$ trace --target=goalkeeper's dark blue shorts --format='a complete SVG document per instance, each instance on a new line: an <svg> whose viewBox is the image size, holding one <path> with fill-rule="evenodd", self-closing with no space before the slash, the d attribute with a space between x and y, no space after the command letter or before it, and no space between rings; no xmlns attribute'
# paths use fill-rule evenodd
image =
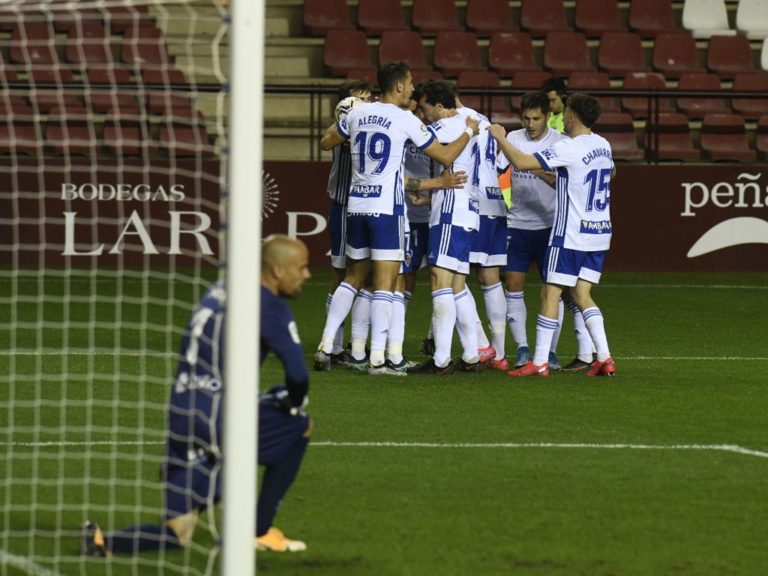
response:
<svg viewBox="0 0 768 576"><path fill-rule="evenodd" d="M221 475L222 469L221 454L209 434L202 431L217 427L208 425L216 422L197 412L188 418L174 418L171 424L172 432L167 443L167 454L164 469L165 493L165 519L186 514L195 509L203 510L219 501L221 496ZM279 463L297 442L306 441L303 437L309 426L309 417L303 412L293 415L277 404L261 400L259 408L258 464L268 466ZM183 440L182 430L185 426L193 430L197 422L197 437L193 432Z"/></svg>

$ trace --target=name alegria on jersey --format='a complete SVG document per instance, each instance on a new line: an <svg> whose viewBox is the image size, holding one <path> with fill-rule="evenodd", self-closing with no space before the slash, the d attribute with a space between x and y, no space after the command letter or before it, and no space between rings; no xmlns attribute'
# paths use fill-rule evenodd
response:
<svg viewBox="0 0 768 576"><path fill-rule="evenodd" d="M358 184L351 187L350 195L361 198L365 198L380 197L382 193L382 185L372 185Z"/></svg>
<svg viewBox="0 0 768 576"><path fill-rule="evenodd" d="M588 234L597 234L612 233L612 226L611 221L592 221L582 220L580 229L581 233Z"/></svg>
<svg viewBox="0 0 768 576"><path fill-rule="evenodd" d="M357 123L358 128L365 126L369 126L373 125L381 127L388 130L391 126L391 119L384 117L376 115L370 115L368 116L359 118Z"/></svg>
<svg viewBox="0 0 768 576"><path fill-rule="evenodd" d="M586 155L582 158L582 162L587 165L597 158L606 158L610 160L612 159L612 155L610 150L605 148L598 148L593 150Z"/></svg>

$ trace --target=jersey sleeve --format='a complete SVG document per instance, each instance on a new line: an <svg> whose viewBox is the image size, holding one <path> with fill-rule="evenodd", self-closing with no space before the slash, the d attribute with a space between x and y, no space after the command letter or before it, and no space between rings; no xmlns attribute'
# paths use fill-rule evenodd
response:
<svg viewBox="0 0 768 576"><path fill-rule="evenodd" d="M502 153L500 147L497 156L496 167L499 172L504 172L510 165L510 161L503 152ZM513 134L511 131L506 138L509 143L515 146L515 143L513 139Z"/></svg>
<svg viewBox="0 0 768 576"><path fill-rule="evenodd" d="M350 136L349 131L350 120L350 116L353 116L354 108L353 108L343 117L338 120L336 124L337 132L344 138L348 140Z"/></svg>
<svg viewBox="0 0 768 576"><path fill-rule="evenodd" d="M423 123L415 116L409 113L408 116L405 116L406 120L405 125L405 132L408 137L418 148L423 149L427 147L435 140L435 133Z"/></svg>
<svg viewBox="0 0 768 576"><path fill-rule="evenodd" d="M309 376L296 324L285 303L281 306L270 305L262 309L261 339L266 345L267 349L274 351L283 365L285 374L286 384L289 391L291 402L294 406L300 406L308 392Z"/></svg>
<svg viewBox="0 0 768 576"><path fill-rule="evenodd" d="M533 153L536 158L543 169L547 171L552 171L556 168L572 164L574 160L573 153L573 148L570 144L571 140L560 140L548 148L542 151Z"/></svg>

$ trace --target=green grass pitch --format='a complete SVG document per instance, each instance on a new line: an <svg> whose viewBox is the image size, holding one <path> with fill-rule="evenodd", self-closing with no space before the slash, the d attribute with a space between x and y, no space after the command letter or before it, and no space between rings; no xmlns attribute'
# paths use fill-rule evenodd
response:
<svg viewBox="0 0 768 576"><path fill-rule="evenodd" d="M513 380L502 373L456 374L446 377L366 377L338 368L326 373L312 373L310 410L316 430L299 477L277 518L277 525L309 545L306 554L258 556L258 571L273 576L441 576L544 575L635 576L660 575L763 576L768 569L768 274L622 274L609 271L593 294L603 312L618 373L614 379L555 373L549 378ZM221 557L208 530L199 529L192 552L103 560L78 558L77 529L86 516L109 528L158 520L161 504L156 465L162 452L165 408L181 328L197 293L187 282L148 277L124 283L117 295L115 279L66 284L72 302L62 304L65 281L53 275L41 284L32 273L14 278L6 271L0 279L0 439L4 452L0 483L0 575L205 574ZM329 274L318 269L293 307L309 362L322 329ZM431 309L424 277L408 310L405 354L416 360ZM568 317L558 347L561 360L570 361L576 349ZM539 283L528 289L529 339L533 345ZM263 387L281 380L280 363L271 358L262 369Z"/></svg>

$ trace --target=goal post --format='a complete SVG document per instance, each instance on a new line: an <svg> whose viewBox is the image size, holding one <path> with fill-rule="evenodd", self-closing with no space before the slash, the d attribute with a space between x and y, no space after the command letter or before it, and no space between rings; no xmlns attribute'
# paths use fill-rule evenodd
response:
<svg viewBox="0 0 768 576"><path fill-rule="evenodd" d="M230 7L218 0L88 0L82 1L16 0L0 8L0 416L0 575L145 574L220 574L229 554L225 515L217 505L202 514L190 546L97 558L80 555L80 526L87 519L108 530L163 522L163 484L159 473L165 454L168 405L185 324L209 284L229 274L224 264L245 259L226 250L244 224L229 221L225 198L240 204L235 215L251 213L246 232L250 260L245 274L250 303L234 291L238 320L257 309L259 218L261 120L242 119L249 145L236 144L236 131L229 136L230 99L237 100L237 82L231 82L230 10L263 27L263 3L232 0ZM245 154L245 178L227 165L238 153ZM236 504L242 512L248 497L255 499L255 449L246 448L254 469L254 489ZM256 333L246 361L252 365L259 342ZM246 64L246 74L261 80L262 69ZM247 383L255 400L257 374ZM255 43L263 52L263 31ZM252 528L248 549L253 563ZM253 504L245 521L253 524ZM219 233L228 226L230 239Z"/></svg>

